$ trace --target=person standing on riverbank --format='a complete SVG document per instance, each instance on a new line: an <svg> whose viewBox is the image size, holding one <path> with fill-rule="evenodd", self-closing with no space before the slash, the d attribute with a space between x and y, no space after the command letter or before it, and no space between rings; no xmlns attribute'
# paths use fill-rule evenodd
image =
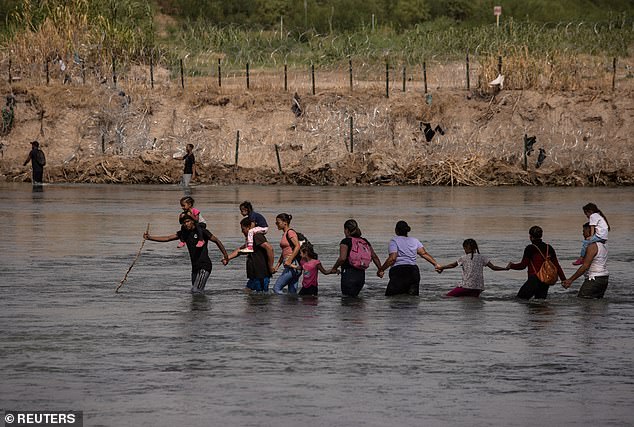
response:
<svg viewBox="0 0 634 427"><path fill-rule="evenodd" d="M204 288L212 270L212 263L208 253L208 241L214 242L223 255L223 264L226 265L228 255L222 242L207 229L202 229L204 243L202 247L197 246L200 237L196 229L196 223L194 219L188 215L184 215L180 219L184 227L175 234L164 236L153 236L144 232L144 239L159 242L167 242L181 239L185 242L188 248L192 266L191 279L192 284L191 289L191 294L200 295L204 294Z"/></svg>
<svg viewBox="0 0 634 427"><path fill-rule="evenodd" d="M465 296L478 297L484 289L484 281L483 268L486 266L495 271L501 271L508 270L508 268L496 266L487 257L480 254L477 242L473 239L466 239L463 243L464 255L454 262L435 269L440 273L445 270L457 267L458 265L462 266L462 281L461 285L451 290L447 295L451 297L460 297Z"/></svg>
<svg viewBox="0 0 634 427"><path fill-rule="evenodd" d="M349 219L344 224L344 234L345 238L340 241L340 255L331 269L331 273L336 273L339 267L342 267L341 278L341 291L344 296L358 296L365 283L365 270L369 267L370 261L376 265L377 269L381 269L381 265L380 260L373 249L369 241L361 236L361 231L357 222L353 219Z"/></svg>
<svg viewBox="0 0 634 427"><path fill-rule="evenodd" d="M585 279L576 296L581 298L602 299L607 288L609 279L609 272L607 269L608 249L604 242L596 241L591 243L587 246L582 265L578 269L570 278L564 281L563 286L569 289L573 282L582 275L585 275ZM591 239L592 234L592 225L588 222L583 225L583 235L585 240Z"/></svg>
<svg viewBox="0 0 634 427"><path fill-rule="evenodd" d="M223 261L223 265L227 265L229 261L243 254L247 254L246 271L248 280L246 285L245 290L261 293L268 293L268 289L271 277L274 271L274 253L273 248L262 233L256 233L253 237L253 250L247 253L242 251L241 248L235 250ZM250 218L242 218L240 224L241 230L245 238L254 225Z"/></svg>
<svg viewBox="0 0 634 427"><path fill-rule="evenodd" d="M282 272L275 282L273 290L276 294L282 294L283 287L288 287L288 294L297 294L297 286L301 273L292 265L298 261L298 256L300 249L300 245L297 233L289 226L292 219L292 215L285 213L277 215L275 223L278 229L282 231L282 237L280 241L281 253L280 257L274 269L275 273L282 265L284 268Z"/></svg>
<svg viewBox="0 0 634 427"><path fill-rule="evenodd" d="M417 238L407 236L411 229L407 222L401 220L396 223L395 230L396 235L390 240L388 248L389 256L377 272L378 277L383 277L384 271L390 268L389 273L389 281L385 293L386 296L405 294L416 296L419 295L420 275L420 271L417 265L417 256L421 257L433 265L436 269L440 268L440 264L427 252L422 244Z"/></svg>
<svg viewBox="0 0 634 427"><path fill-rule="evenodd" d="M25 167L30 161L32 166L32 185L41 185L43 181L44 165L45 167L46 161L45 156L43 152L39 147L39 142L36 140L31 142L31 150L23 164Z"/></svg>
<svg viewBox="0 0 634 427"><path fill-rule="evenodd" d="M184 161L184 167L182 179L181 183L183 187L189 187L191 181L196 178L196 168L195 157L193 151L194 146L191 143L186 145L186 154L180 159Z"/></svg>
<svg viewBox="0 0 634 427"><path fill-rule="evenodd" d="M537 299L546 299L549 289L549 285L540 281L537 275L542 265L548 256L557 269L558 277L563 281L567 280L558 260L554 248L550 245L542 241L543 231L541 227L535 225L529 229L529 237L531 244L527 246L524 251L522 260L518 263L509 263L506 269L518 270L522 270L528 267L528 278L517 294L517 298L527 300L533 297Z"/></svg>

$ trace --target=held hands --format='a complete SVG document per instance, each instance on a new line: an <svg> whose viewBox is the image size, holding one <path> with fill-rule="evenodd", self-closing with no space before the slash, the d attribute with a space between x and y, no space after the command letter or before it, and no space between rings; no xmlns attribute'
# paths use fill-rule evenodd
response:
<svg viewBox="0 0 634 427"><path fill-rule="evenodd" d="M223 258L221 261L224 266L228 265L229 261L229 259L227 258Z"/></svg>
<svg viewBox="0 0 634 427"><path fill-rule="evenodd" d="M380 269L378 270L377 271L377 275L379 278L383 278L384 276L384 270Z"/></svg>
<svg viewBox="0 0 634 427"><path fill-rule="evenodd" d="M435 271L439 274L443 272L444 268L444 267L438 264L436 264L435 269Z"/></svg>
<svg viewBox="0 0 634 427"><path fill-rule="evenodd" d="M568 279L562 281L562 286L566 289L570 288L572 284L572 280Z"/></svg>
<svg viewBox="0 0 634 427"><path fill-rule="evenodd" d="M143 235L143 239L145 240L149 240L149 236L150 237L148 232L145 232Z"/></svg>

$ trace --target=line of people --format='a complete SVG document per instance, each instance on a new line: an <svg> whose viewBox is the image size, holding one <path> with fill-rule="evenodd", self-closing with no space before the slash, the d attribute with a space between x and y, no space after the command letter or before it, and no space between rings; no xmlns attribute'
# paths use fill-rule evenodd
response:
<svg viewBox="0 0 634 427"><path fill-rule="evenodd" d="M276 264L273 247L266 238L268 224L264 216L254 211L251 202L240 203L240 212L244 217L240 223L241 230L245 237L245 243L231 253L227 252L221 241L208 230L200 212L194 206L193 198L186 196L181 199L180 230L174 234L165 236L144 235L144 239L160 242L180 240L179 247L187 246L192 264L192 294L202 294L213 267L207 248L208 241L213 242L221 252L223 266L242 255L246 255L247 291L268 293L272 276L281 271L272 287L275 294L283 293L318 296L318 274L340 274L341 293L345 296L358 296L366 283L366 270L373 263L381 279L388 270L389 280L385 295L419 295L420 271L417 262L418 256L430 263L438 273L460 266L462 270L462 283L446 295L453 297L478 297L484 289L484 266L494 271L527 269L527 278L516 297L527 300L531 298L546 299L550 287L560 278L563 288L569 288L576 279L585 274L585 279L578 293L579 297L602 298L608 286L609 273L607 269L607 233L609 226L602 212L592 202L582 208L590 220L583 225L583 256L576 272L568 279L560 265L554 248L542 240L543 232L542 227L534 226L529 229L530 244L526 246L521 261L501 267L494 264L487 256L480 254L477 242L467 238L463 243L464 254L455 261L444 265L439 264L418 239L408 236L412 228L404 221L398 221L395 226L395 235L389 242L387 259L382 263L369 241L364 237L356 220L350 219L343 224L344 238L340 241L338 258L330 269L325 268L320 262L313 246L305 236L291 228L292 215L285 213L278 214L274 223L282 235L280 242L281 253ZM300 277L303 282L298 290Z"/></svg>

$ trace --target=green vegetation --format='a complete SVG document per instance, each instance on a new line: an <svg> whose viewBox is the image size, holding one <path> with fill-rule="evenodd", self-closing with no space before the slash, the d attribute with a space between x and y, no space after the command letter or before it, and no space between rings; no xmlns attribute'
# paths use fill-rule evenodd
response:
<svg viewBox="0 0 634 427"><path fill-rule="evenodd" d="M516 20L539 22L599 21L612 19L620 13L634 14L634 4L624 0L559 0L555 2L548 0L304 0L237 0L229 1L211 0L207 1L193 0L158 0L159 9L164 13L191 20L201 19L221 26L230 25L242 25L252 28L269 30L279 28L281 16L287 29L303 32L311 28L321 33L329 31L352 31L372 26L372 16L377 24L400 30L410 28L417 24L443 18L478 25L494 22L493 5L503 5L503 17L512 17Z"/></svg>
<svg viewBox="0 0 634 427"><path fill-rule="evenodd" d="M347 62L348 57L365 64L379 65L387 61L394 64L418 65L424 60L455 60L463 58L467 50L483 64L489 64L500 55L508 59L504 63L527 64L538 70L537 61L562 64L573 63L576 55L589 55L604 58L629 56L634 42L634 3L614 0L564 0L557 2L546 0L505 0L500 28L495 26L492 11L497 0L265 0L5 0L0 7L0 53L5 59L10 51L14 65L38 64L59 57L107 67L111 56L116 56L121 64L136 61L148 63L151 55L155 62L171 67L185 56L189 74L212 74L219 58L227 68L242 69L247 61L254 67L272 67L284 63L294 66L315 65L329 67Z"/></svg>

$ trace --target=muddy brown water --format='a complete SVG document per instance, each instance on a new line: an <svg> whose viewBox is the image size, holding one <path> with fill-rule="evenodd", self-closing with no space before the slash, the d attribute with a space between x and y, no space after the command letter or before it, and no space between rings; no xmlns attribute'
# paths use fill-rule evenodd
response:
<svg viewBox="0 0 634 427"><path fill-rule="evenodd" d="M580 301L574 296L581 279L569 291L554 285L547 301L519 302L514 297L527 273L485 271L486 290L480 299L449 299L442 296L461 279L458 268L438 275L422 260L421 297L384 297L386 282L369 269L366 286L358 299L341 298L337 276L320 276L319 299L299 299L286 296L248 296L241 291L246 279L243 259L222 267L219 252L212 250L214 268L203 299L190 296L188 254L171 243L148 242L119 295L113 292L135 255L148 221L154 234L170 234L177 230L178 200L184 192L175 186L46 185L39 192L24 184L0 184L0 369L0 407L5 410L84 410L84 426L240 425L245 426L348 425L632 425L634 392L634 293L633 289L634 199L630 188L535 188L316 187L198 186L190 190L213 232L231 249L240 244L238 203L249 199L273 226L276 213L292 213L294 227L309 237L327 268L335 262L344 220L354 217L383 260L396 220L405 219L430 253L444 264L462 255L461 241L472 236L497 265L520 260L530 225L541 224L569 276L580 245L583 204L592 201L605 211L612 227L609 243L610 286L603 301ZM267 235L278 250L279 233L272 228Z"/></svg>

